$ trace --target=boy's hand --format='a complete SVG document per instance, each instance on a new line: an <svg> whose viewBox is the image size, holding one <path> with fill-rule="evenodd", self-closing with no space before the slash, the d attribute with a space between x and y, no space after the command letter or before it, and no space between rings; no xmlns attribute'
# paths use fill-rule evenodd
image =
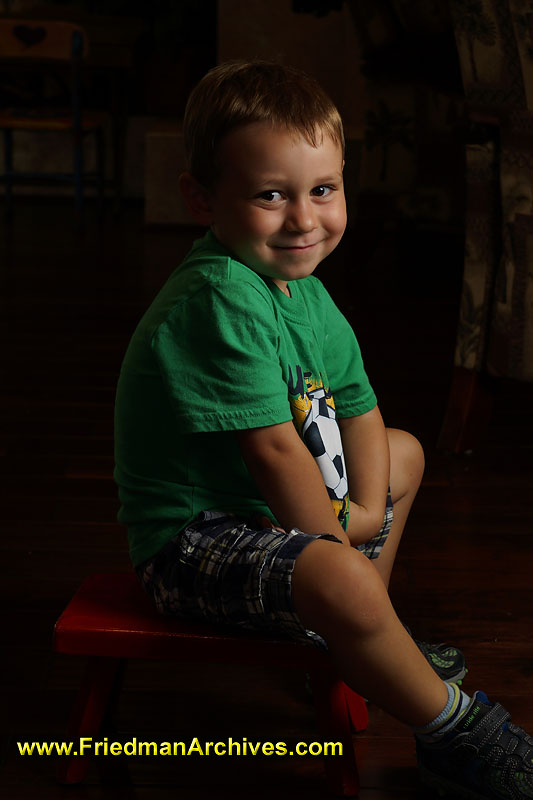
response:
<svg viewBox="0 0 533 800"><path fill-rule="evenodd" d="M355 546L366 542L378 533L383 523L387 493L390 477L390 457L387 433L379 410L377 406L370 411L359 416L339 419L339 423L347 472L350 500L350 515L347 533L351 544Z"/></svg>
<svg viewBox="0 0 533 800"><path fill-rule="evenodd" d="M286 530L276 525L275 525L274 521L268 517L264 515L258 515L254 521L260 529L270 529L282 532Z"/></svg>
<svg viewBox="0 0 533 800"><path fill-rule="evenodd" d="M252 476L256 482L266 502L284 530L290 530L295 527L309 534L333 534L349 547L350 543L336 516L325 486L321 472L312 455L300 438L292 422L240 431L237 436L243 458Z"/></svg>
<svg viewBox="0 0 533 800"><path fill-rule="evenodd" d="M381 512L381 506L377 506L377 513L370 510L350 499L350 513L347 534L351 544L355 546L365 543L377 535L383 524L385 513L385 504L383 504L383 509Z"/></svg>

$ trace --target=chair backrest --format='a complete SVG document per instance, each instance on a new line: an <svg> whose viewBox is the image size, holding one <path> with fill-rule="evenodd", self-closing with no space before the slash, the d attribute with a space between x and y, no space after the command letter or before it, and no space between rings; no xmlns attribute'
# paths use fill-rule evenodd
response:
<svg viewBox="0 0 533 800"><path fill-rule="evenodd" d="M66 21L5 18L0 18L0 60L31 60L70 61L74 58L86 57L88 50L88 40L83 28L78 25Z"/></svg>

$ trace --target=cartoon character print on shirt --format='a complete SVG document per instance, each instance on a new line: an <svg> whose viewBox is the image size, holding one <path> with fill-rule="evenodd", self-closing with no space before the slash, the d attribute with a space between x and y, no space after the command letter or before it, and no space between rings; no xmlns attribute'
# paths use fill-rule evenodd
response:
<svg viewBox="0 0 533 800"><path fill-rule="evenodd" d="M299 434L314 457L319 467L336 514L344 529L347 524L349 508L348 486L340 432L336 418L335 404L329 387L324 385L322 376L314 377L312 373L304 372L299 364L295 369L295 375L290 365L288 370L289 378L289 397L294 423Z"/></svg>

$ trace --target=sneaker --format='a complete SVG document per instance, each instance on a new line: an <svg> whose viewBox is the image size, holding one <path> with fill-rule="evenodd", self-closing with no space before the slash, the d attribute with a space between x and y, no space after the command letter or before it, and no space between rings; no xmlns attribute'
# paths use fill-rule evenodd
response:
<svg viewBox="0 0 533 800"><path fill-rule="evenodd" d="M442 643L436 644L431 644L419 641L415 639L414 641L427 660L442 680L449 683L455 683L460 686L463 679L467 673L465 658L462 652L456 648Z"/></svg>
<svg viewBox="0 0 533 800"><path fill-rule="evenodd" d="M510 715L499 703L491 704L484 692L478 691L452 731L434 742L422 741L416 736L418 765L421 782L432 790L432 797L466 798L470 800L531 800L533 796L533 739L520 728L510 722Z"/></svg>
<svg viewBox="0 0 533 800"><path fill-rule="evenodd" d="M417 640L412 637L420 650L435 671L443 681L460 685L467 672L465 657L461 651L454 647L443 643L435 644L431 644ZM412 636L410 629L404 624L405 629Z"/></svg>

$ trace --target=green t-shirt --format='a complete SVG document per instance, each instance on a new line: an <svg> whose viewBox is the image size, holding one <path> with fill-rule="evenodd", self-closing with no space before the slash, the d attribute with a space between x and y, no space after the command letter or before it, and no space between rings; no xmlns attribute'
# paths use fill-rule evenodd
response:
<svg viewBox="0 0 533 800"><path fill-rule="evenodd" d="M195 244L182 265L172 274L140 322L125 354L117 389L115 415L115 475L121 503L118 520L128 525L131 558L135 566L156 553L166 542L203 510L219 510L248 515L258 513L273 517L240 454L235 431L292 421L318 462L340 523L346 527L350 507L337 417L357 416L372 409L377 401L365 373L358 344L352 330L318 279L311 277L289 283L291 297L286 296L270 279L264 278L231 257L210 232Z"/></svg>

